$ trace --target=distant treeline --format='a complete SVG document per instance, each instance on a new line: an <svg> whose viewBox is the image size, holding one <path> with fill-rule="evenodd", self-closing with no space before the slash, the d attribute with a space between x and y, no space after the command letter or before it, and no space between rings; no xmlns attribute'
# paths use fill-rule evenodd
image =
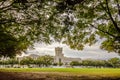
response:
<svg viewBox="0 0 120 80"><path fill-rule="evenodd" d="M53 56L45 55L46 56L41 56L37 58L26 57L22 58L14 58L4 59L0 61L0 65L3 67L22 67L20 66L24 67L26 64L27 67L36 67L47 66L45 67L52 65L52 64L54 61L54 60ZM31 65L32 65L33 66L31 66Z"/></svg>
<svg viewBox="0 0 120 80"><path fill-rule="evenodd" d="M77 61L73 61L69 64L72 66L81 66L94 67L108 67L119 68L120 66L120 59L115 57L116 58L112 58L108 60L90 60L92 59L86 60L82 60L81 62Z"/></svg>
<svg viewBox="0 0 120 80"><path fill-rule="evenodd" d="M44 55L46 56L41 56L37 58L33 58L29 57L21 58L22 59L16 58L2 59L1 58L0 63L1 67L25 67L23 66L28 67L42 67L57 66L63 66L61 65L73 67L75 66L88 67L106 67L115 68L119 68L120 66L120 59L115 57L116 58L112 58L108 60L94 60L90 59L78 61L73 61L69 63L61 63L63 62L55 63L54 61L54 57L49 55Z"/></svg>

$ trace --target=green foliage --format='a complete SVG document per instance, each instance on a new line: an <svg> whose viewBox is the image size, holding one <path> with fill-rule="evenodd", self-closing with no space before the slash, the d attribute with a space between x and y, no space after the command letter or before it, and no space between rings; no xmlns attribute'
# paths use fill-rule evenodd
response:
<svg viewBox="0 0 120 80"><path fill-rule="evenodd" d="M120 67L120 59L118 58L112 58L108 60L109 64L113 65L111 66L115 68L116 67Z"/></svg>
<svg viewBox="0 0 120 80"><path fill-rule="evenodd" d="M72 5L69 5L68 6L69 2L63 1L63 3L66 3L66 7L63 8L66 8L62 10L64 10L63 13L64 15L65 13L69 16L64 16L64 18L62 19L66 20L65 23L70 22L72 22L72 24L64 24L66 27L64 31L67 30L67 34L65 31L64 34L61 36L64 36L63 43L65 43L70 46L70 48L81 50L83 50L85 44L89 44L90 46L94 44L101 39L102 39L101 49L107 50L109 52L115 52L120 53L120 29L119 20L120 12L119 14L120 8L119 9L120 3L120 1L118 0L85 0L81 3L82 2L78 2L71 6L74 8L69 7ZM72 0L73 2L73 3L77 1Z"/></svg>
<svg viewBox="0 0 120 80"><path fill-rule="evenodd" d="M40 56L39 59L38 57L36 61L35 59L35 63L38 65L40 66L38 67L42 66L43 62L43 61Z"/></svg>
<svg viewBox="0 0 120 80"><path fill-rule="evenodd" d="M81 61L83 62L73 61L69 64L72 66L80 66L93 67L108 67L119 68L120 66L120 59L118 58L111 58L111 59L104 61L106 60L83 60Z"/></svg>
<svg viewBox="0 0 120 80"><path fill-rule="evenodd" d="M90 46L96 43L99 39L99 38L103 38L104 40L102 41L101 48L110 52L115 52L120 53L120 22L119 18L120 14L119 11L120 1L118 0L37 0L39 1L33 0L24 0L26 1L20 0L1 0L0 3L0 37L1 35L0 42L0 46L1 44L0 51L0 56L8 56L12 57L24 51L31 46L36 42L38 41L43 42L47 44L49 44L53 41L57 41L62 42L70 46L70 48L81 50L83 50L85 44L89 44Z"/></svg>
<svg viewBox="0 0 120 80"><path fill-rule="evenodd" d="M92 60L83 60L82 63L83 66L93 66L94 64Z"/></svg>
<svg viewBox="0 0 120 80"><path fill-rule="evenodd" d="M120 66L120 59L118 58L112 58L108 60L83 60L81 64L81 65L86 66L100 67L108 67L119 68Z"/></svg>
<svg viewBox="0 0 120 80"><path fill-rule="evenodd" d="M58 63L54 63L51 65L56 66L58 65Z"/></svg>
<svg viewBox="0 0 120 80"><path fill-rule="evenodd" d="M19 64L19 61L14 58L9 59L7 60L8 62L8 64L14 65L15 64Z"/></svg>
<svg viewBox="0 0 120 80"><path fill-rule="evenodd" d="M110 39L105 41L104 41L101 46L101 48L107 50L109 52L113 51L115 47L114 44L115 46L114 41L115 40Z"/></svg>
<svg viewBox="0 0 120 80"><path fill-rule="evenodd" d="M58 65L61 66L64 64L61 62L59 62Z"/></svg>
<svg viewBox="0 0 120 80"><path fill-rule="evenodd" d="M39 65L40 66L46 66L46 67L50 65L52 65L53 61L54 60L52 56L46 55L44 56L42 56L38 58L37 59L35 63Z"/></svg>
<svg viewBox="0 0 120 80"><path fill-rule="evenodd" d="M40 56L39 58L35 59L34 59L30 57L22 58L24 59L20 60L20 62L16 59L14 58L12 58L4 60L0 60L0 65L11 65L11 67L14 67L12 66L16 64L19 65L20 64L21 66L24 65L22 66L27 65L29 68L32 64L34 68L36 66L34 65L41 67L49 67L50 65L57 66L57 65L62 66L63 64L64 63L59 62L61 63L54 63L53 58L53 56L46 55L44 56ZM70 66L77 66L92 67L98 67L99 68L104 67L115 68L119 68L120 66L120 59L115 57L116 58L112 58L108 60L92 60L94 59L82 60L81 62L77 61L73 61L69 63ZM68 66L68 64L65 64L66 65Z"/></svg>
<svg viewBox="0 0 120 80"><path fill-rule="evenodd" d="M0 37L1 35L0 42L0 46L1 44L0 51L0 55L7 57L6 56L12 57L16 55L17 54L21 54L22 51L24 51L31 46L32 46L33 43L38 41L42 42L46 42L44 43L49 44L51 41L51 37L55 31L53 30L57 29L53 27L54 22L53 24L52 20L54 20L51 15L53 15L53 13L55 9L53 8L54 4L52 0L49 4L49 1L51 0L44 0L40 1L32 0L26 1L28 0L22 1L24 0L1 0L0 3Z"/></svg>
<svg viewBox="0 0 120 80"><path fill-rule="evenodd" d="M73 61L69 63L71 64L69 65L74 66L80 66L80 62L76 61Z"/></svg>
<svg viewBox="0 0 120 80"><path fill-rule="evenodd" d="M30 58L31 57L27 57L23 59L20 61L21 66L22 65L28 65L29 67L30 64L34 64L34 59Z"/></svg>
<svg viewBox="0 0 120 80"><path fill-rule="evenodd" d="M22 66L27 65L29 67L31 67L31 65L38 65L40 67L45 67L46 66L47 67L53 64L53 56L46 55L44 56L40 56L40 57L36 59L29 57L24 57L20 59L11 58L9 59L4 60L0 60L0 65L11 65L11 67L14 67L12 66L16 64L19 65L20 63L21 66L24 65Z"/></svg>
<svg viewBox="0 0 120 80"><path fill-rule="evenodd" d="M17 45L17 41L16 38L11 35L8 34L4 32L0 32L0 37L1 35L0 42L0 46L1 44L0 51L0 55L3 56L1 55L6 56L11 56L11 58L14 54L15 51L16 53L16 49L15 49Z"/></svg>

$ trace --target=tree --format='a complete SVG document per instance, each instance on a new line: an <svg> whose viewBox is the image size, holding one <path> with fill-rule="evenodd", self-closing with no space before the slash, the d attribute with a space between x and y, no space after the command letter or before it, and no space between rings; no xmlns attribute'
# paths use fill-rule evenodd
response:
<svg viewBox="0 0 120 80"><path fill-rule="evenodd" d="M100 68L101 67L113 67L110 63L109 61L103 60L82 60L82 61L81 65L86 66L91 66ZM119 63L118 62L118 64L119 64Z"/></svg>
<svg viewBox="0 0 120 80"><path fill-rule="evenodd" d="M19 61L14 58L9 59L7 60L8 64L12 65L11 66L12 68L15 64L19 64Z"/></svg>
<svg viewBox="0 0 120 80"><path fill-rule="evenodd" d="M102 38L102 42L100 48L106 50L110 52L115 52L120 53L120 22L119 18L120 16L120 1L118 0L1 0L0 3L0 17L0 37L1 35L0 41L0 45L2 45L2 47L0 47L0 54L4 56L16 56L14 55L19 54L23 51L24 51L31 46L34 42L39 41L47 43L51 43L53 41L57 41L62 42L68 45L72 48L74 49L83 50L85 44L89 44L90 46L94 44Z"/></svg>
<svg viewBox="0 0 120 80"><path fill-rule="evenodd" d="M80 66L80 62L76 61L73 61L69 63L71 64L69 65L74 66Z"/></svg>
<svg viewBox="0 0 120 80"><path fill-rule="evenodd" d="M109 64L111 64L112 67L117 68L115 67L120 67L120 59L118 58L112 58L108 60Z"/></svg>
<svg viewBox="0 0 120 80"><path fill-rule="evenodd" d="M30 67L30 64L34 64L34 59L29 57L25 57L27 58L23 58L20 62L21 65L28 65L26 66Z"/></svg>
<svg viewBox="0 0 120 80"><path fill-rule="evenodd" d="M105 67L106 65L105 61L103 60L92 60L92 66L97 67Z"/></svg>
<svg viewBox="0 0 120 80"><path fill-rule="evenodd" d="M38 66L39 64L39 67L43 66L47 66L46 67L50 65L52 65L53 61L53 57L49 55L44 55L46 56L40 56L39 59L38 57L36 61L35 59L35 62Z"/></svg>
<svg viewBox="0 0 120 80"><path fill-rule="evenodd" d="M55 3L51 3L54 1L49 0L0 0L0 37L1 35L0 42L0 46L1 44L0 51L0 55L7 57L6 56L12 57L16 55L17 54L21 54L22 51L24 51L32 45L33 45L33 43L38 41L43 42L45 42L47 44L51 42L51 37L49 36L53 35L52 31L55 30L52 24L51 18L48 17L51 15L52 15L52 11L56 10L52 7L54 6L53 4ZM52 1L50 2L48 1Z"/></svg>
<svg viewBox="0 0 120 80"><path fill-rule="evenodd" d="M94 61L92 60L83 60L82 63L83 66L94 66Z"/></svg>
<svg viewBox="0 0 120 80"><path fill-rule="evenodd" d="M48 55L44 55L46 56L41 56L41 57L37 59L41 60L39 61L42 65L48 67L46 66L52 65L53 61L54 60L52 56Z"/></svg>
<svg viewBox="0 0 120 80"><path fill-rule="evenodd" d="M40 68L42 66L43 62L42 58L40 57L39 57L35 60L36 66L37 64Z"/></svg>
<svg viewBox="0 0 120 80"><path fill-rule="evenodd" d="M61 62L59 62L58 65L61 66L64 64Z"/></svg>
<svg viewBox="0 0 120 80"><path fill-rule="evenodd" d="M66 1L62 1L58 4L57 8L61 7L62 8L57 10L61 11L61 9L63 14L61 20L62 22L63 20L63 25L65 25L65 27L62 27L62 30L63 34L59 33L59 37L60 35L64 36L63 43L69 44L71 48L81 50L83 49L85 44L89 44L90 46L94 44L101 39L102 39L100 48L108 51L109 52L115 52L120 53L120 19L119 21L120 13L120 1L118 0L64 0ZM58 19L60 19L59 17Z"/></svg>
<svg viewBox="0 0 120 80"><path fill-rule="evenodd" d="M58 63L54 63L51 65L56 66L58 65Z"/></svg>

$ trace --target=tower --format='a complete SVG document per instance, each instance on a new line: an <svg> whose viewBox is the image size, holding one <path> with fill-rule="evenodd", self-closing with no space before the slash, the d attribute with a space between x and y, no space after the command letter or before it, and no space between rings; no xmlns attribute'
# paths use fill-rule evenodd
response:
<svg viewBox="0 0 120 80"><path fill-rule="evenodd" d="M58 63L62 63L64 58L64 55L62 53L62 48L60 47L56 47L55 50L55 62Z"/></svg>
<svg viewBox="0 0 120 80"><path fill-rule="evenodd" d="M62 54L62 48L60 47L56 47L55 50L55 56L61 56Z"/></svg>

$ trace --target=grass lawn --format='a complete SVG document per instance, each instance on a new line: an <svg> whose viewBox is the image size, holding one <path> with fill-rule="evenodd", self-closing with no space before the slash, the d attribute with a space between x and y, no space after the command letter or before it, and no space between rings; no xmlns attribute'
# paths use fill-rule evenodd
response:
<svg viewBox="0 0 120 80"><path fill-rule="evenodd" d="M101 76L116 77L120 77L120 69L118 68L113 69L115 68L100 68L102 69L98 68L0 68L0 72L43 72L56 73L67 74L71 75L69 74L74 75L87 75L91 76L89 75L94 76Z"/></svg>

